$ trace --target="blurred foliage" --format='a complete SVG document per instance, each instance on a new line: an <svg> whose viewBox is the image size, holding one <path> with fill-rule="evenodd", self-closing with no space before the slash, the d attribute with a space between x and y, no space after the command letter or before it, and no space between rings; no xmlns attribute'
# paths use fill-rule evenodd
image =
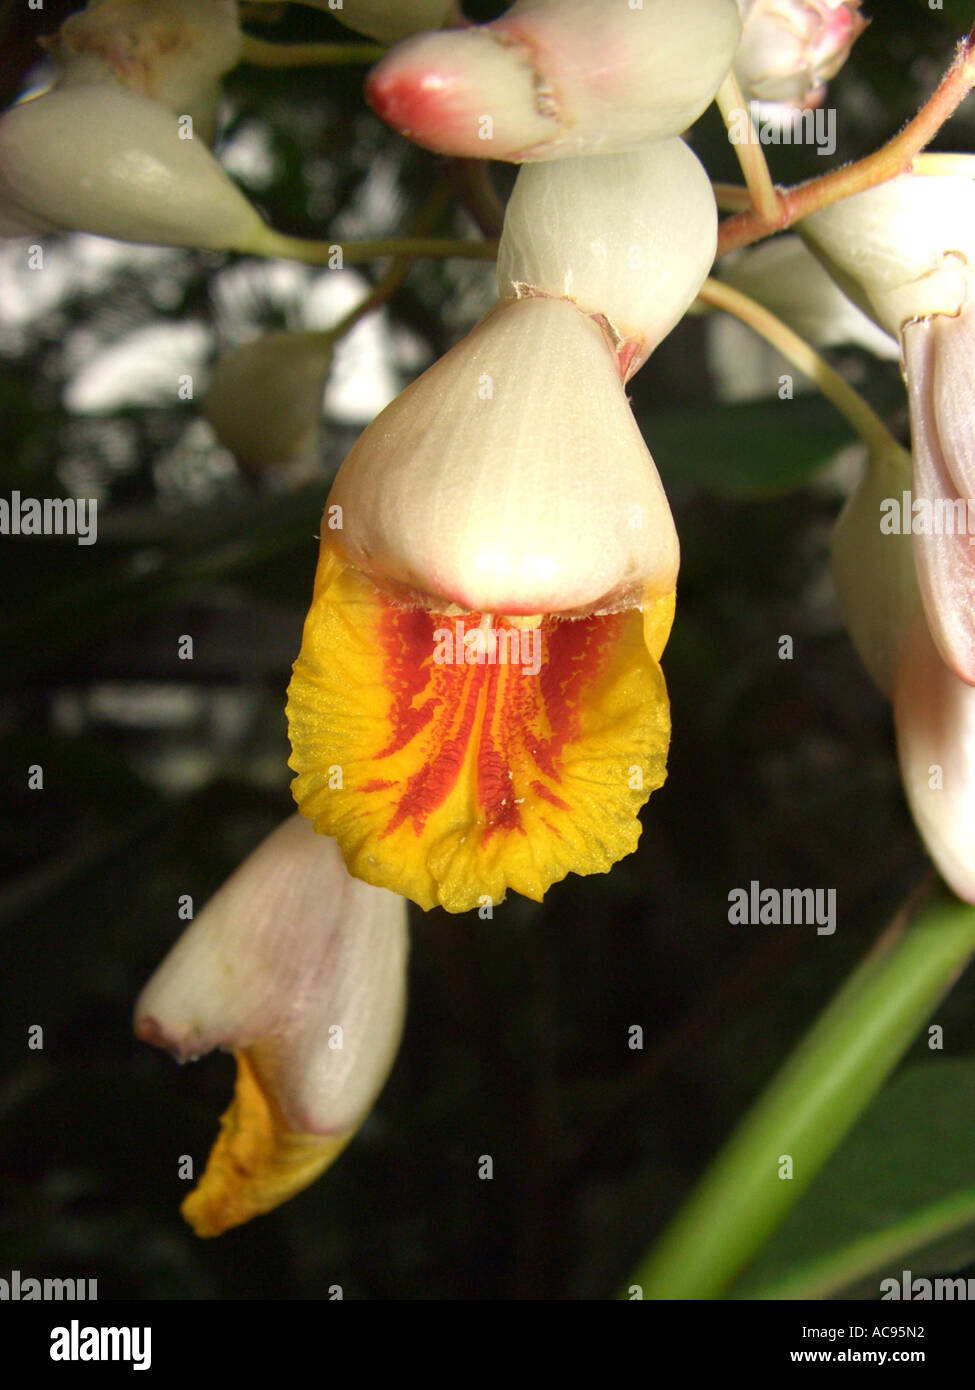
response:
<svg viewBox="0 0 975 1390"><path fill-rule="evenodd" d="M832 1295L876 1297L879 1279L893 1277L900 1283L904 1268L917 1277L975 1260L975 1171L972 1164L972 1123L965 1118L975 1113L975 1065L969 1058L914 1065L889 1084L862 1116L859 1124L815 1180L812 1188L776 1233L735 1291L736 1296L802 1298Z"/></svg>
<svg viewBox="0 0 975 1390"><path fill-rule="evenodd" d="M293 489L245 479L197 425L193 402L157 401L102 415L73 412L64 391L87 353L147 323L213 322L232 259L168 252L161 261L124 260L98 281L76 272L56 304L5 328L0 381L2 495L99 495L98 545L57 538L0 539L0 759L2 763L3 1079L0 1083L0 1271L97 1277L101 1298L323 1297L338 1282L348 1298L609 1297L730 1128L928 864L899 791L889 712L862 672L841 627L827 572L828 539L841 497L834 457L850 433L817 397L722 406L714 397L702 318L688 317L632 384L633 405L673 500L683 556L677 623L664 660L675 720L669 781L647 806L640 848L607 878L569 878L537 905L513 896L486 922L415 912L408 1029L395 1071L374 1114L330 1175L281 1210L210 1243L197 1241L178 1217L180 1154L203 1163L231 1089L232 1063L216 1057L182 1069L131 1037L134 996L179 932L178 896L201 903L290 808L283 700L314 572L318 520L330 477L357 431L326 415L321 465ZM361 71L245 69L228 78L224 142L247 127L262 132L271 173L252 193L276 227L308 236L385 234L404 226L429 187L437 161L386 131L361 102ZM975 13L961 0L935 12L910 0L885 0L830 95L838 111L839 160L868 152L912 114ZM417 264L384 318L386 341L413 345L396 367L401 383L463 333L491 297L489 266ZM750 882L836 888L840 923L834 938L803 928L728 927L728 892ZM807 1255L807 1233L836 1208L826 1173L775 1244L778 1274ZM862 390L902 428L906 419L895 367L846 352ZM858 1191L882 1193L907 1150L855 1136ZM928 1066L910 1110L914 1136L949 1104L959 1074ZM970 982L938 1010L950 1058L975 1051ZM692 141L716 178L739 179L713 111L696 126ZM26 9L8 5L5 84L14 93L33 59L22 41ZM278 36L347 38L328 16L290 7ZM806 148L769 151L780 182L811 176L827 164ZM270 328L288 317L264 268L254 278L252 314ZM970 103L936 147L971 147ZM494 1156L494 1181L476 1180L478 1155ZM194 661L176 659L180 635L194 635ZM391 179L392 205L372 196L381 174ZM956 1120L972 1154L972 1106ZM27 789L31 764L44 766L44 790ZM27 1030L42 1025L44 1050L27 1050ZM793 637L794 660L779 660L780 635ZM643 1050L627 1046L633 1025L643 1028Z"/></svg>

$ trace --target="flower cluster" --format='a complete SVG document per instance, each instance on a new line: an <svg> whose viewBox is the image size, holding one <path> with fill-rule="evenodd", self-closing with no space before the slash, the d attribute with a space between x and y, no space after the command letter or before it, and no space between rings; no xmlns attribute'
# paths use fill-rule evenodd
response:
<svg viewBox="0 0 975 1390"><path fill-rule="evenodd" d="M627 405L623 385L687 308L707 274L715 250L716 214L710 183L687 144L676 138L637 151L524 168L509 203L498 259L499 303L467 337L409 387L367 428L341 467L325 508L318 576L288 699L297 803L323 833L336 836L353 874L455 913L501 900L509 887L536 899L568 872L603 872L637 844L639 807L663 780L670 721L659 661L672 621L678 564L678 541L660 479ZM491 641L458 643L449 655L437 636L458 621ZM521 659L530 637L535 661Z"/></svg>
<svg viewBox="0 0 975 1390"><path fill-rule="evenodd" d="M272 1208L321 1174L365 1120L391 1068L404 1020L408 901L457 914L496 905L511 890L537 900L566 875L604 873L638 845L641 807L665 779L671 716L661 663L675 613L680 548L667 496L626 398L626 385L702 293L719 244L715 189L684 135L710 102L736 94L789 108L814 106L866 24L854 0L519 0L491 24L468 24L450 0L347 0L338 17L357 32L393 45L366 79L367 101L396 130L439 154L519 163L497 250L497 300L478 324L383 410L346 455L325 504L313 594L286 701L297 812L271 834L216 894L140 995L136 1033L185 1060L220 1046L236 1054L236 1091L202 1181L183 1206L196 1231L211 1236ZM975 501L975 308L968 302L975 256L975 191L967 177L908 174L806 216L798 229L820 263L793 237L741 258L726 275L814 337L902 353L910 399L915 463L895 447L877 452L837 528L834 564L852 634L876 683L893 699L904 780L917 822L949 884L975 901L975 561L966 530L884 533L882 500L913 488L916 499L955 517ZM0 234L80 230L131 240L268 255L299 244L272 232L211 154L220 80L246 49L235 0L92 0L47 42L56 67L53 85L0 117ZM273 333L228 355L214 373L204 413L246 469L287 458L314 437L334 339L328 334ZM944 769L940 800L924 789L933 765Z"/></svg>

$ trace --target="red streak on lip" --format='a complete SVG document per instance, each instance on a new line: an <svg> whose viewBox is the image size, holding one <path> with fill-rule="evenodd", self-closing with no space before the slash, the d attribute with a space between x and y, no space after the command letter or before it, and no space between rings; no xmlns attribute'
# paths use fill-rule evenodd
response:
<svg viewBox="0 0 975 1390"><path fill-rule="evenodd" d="M415 744L414 772L404 780L390 781L378 776L359 787L359 791L384 791L399 786L382 839L409 821L418 838L431 814L446 801L471 756L476 820L484 845L496 833L525 833L521 804L533 797L569 814L572 808L548 783L561 784L563 751L578 735L588 687L597 680L619 635L619 616L563 621L545 618L534 639L540 646L540 668L536 674L521 664L436 663L433 659L436 629L454 630L453 620L437 613L386 606L378 623L378 637L384 653L384 680L393 697L389 712L390 740L375 758L377 763ZM463 620L468 633L479 624L480 614L468 614Z"/></svg>
<svg viewBox="0 0 975 1390"><path fill-rule="evenodd" d="M557 796L547 787L540 781L536 780L531 783L532 790L539 796L558 808L565 811L569 811L570 807L562 799Z"/></svg>

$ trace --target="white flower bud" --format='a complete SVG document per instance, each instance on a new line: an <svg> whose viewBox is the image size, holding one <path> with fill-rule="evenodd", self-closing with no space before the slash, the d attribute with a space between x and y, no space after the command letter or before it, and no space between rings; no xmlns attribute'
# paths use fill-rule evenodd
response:
<svg viewBox="0 0 975 1390"><path fill-rule="evenodd" d="M676 532L659 477L627 403L609 340L599 326L563 299L527 298L500 305L383 411L365 431L341 467L328 502L343 514L342 546L349 561L376 577L465 610L520 615L611 611L674 591L679 555Z"/></svg>
<svg viewBox="0 0 975 1390"><path fill-rule="evenodd" d="M521 161L626 150L685 131L709 104L730 67L741 31L735 0L644 0L639 8L618 0L519 0L497 22L418 36L396 47L375 67L366 84L367 97L381 118L422 146L449 154Z"/></svg>
<svg viewBox="0 0 975 1390"><path fill-rule="evenodd" d="M59 65L58 86L95 82L113 82L161 103L176 114L192 116L196 135L209 144L215 131L220 78L238 62L241 46L236 0L90 0L86 7L68 17L56 36L44 42Z"/></svg>
<svg viewBox="0 0 975 1390"><path fill-rule="evenodd" d="M810 344L819 348L850 344L862 347L883 359L899 359L900 351L896 340L876 325L840 288L798 235L782 235L767 240L739 254L721 259L720 277L723 282L748 295L773 313Z"/></svg>
<svg viewBox="0 0 975 1390"><path fill-rule="evenodd" d="M680 138L671 138L630 152L527 165L520 170L506 211L498 258L498 289L503 298L537 292L569 299L586 313L604 315L620 344L639 344L630 375L682 317L710 271L716 247L717 213L711 182L697 158Z"/></svg>
<svg viewBox="0 0 975 1390"><path fill-rule="evenodd" d="M909 324L903 331L904 356L911 410L914 465L913 488L917 516L912 519L914 553L929 629L943 660L960 679L975 686L975 302L956 316L939 315Z"/></svg>
<svg viewBox="0 0 975 1390"><path fill-rule="evenodd" d="M223 170L200 139L180 139L178 118L157 102L118 87L86 84L54 89L10 109L0 117L0 205L8 225L19 223L33 231L77 230L135 242L244 251L258 247L267 230L258 213Z"/></svg>
<svg viewBox="0 0 975 1390"><path fill-rule="evenodd" d="M841 69L855 41L868 24L859 11L861 0L738 0L743 22L741 42L733 66L745 95L758 101L804 107L818 104L824 94L825 83Z"/></svg>
<svg viewBox="0 0 975 1390"><path fill-rule="evenodd" d="M846 625L865 668L886 698L893 698L895 679L909 633L920 617L920 600L909 531L891 524L894 517L900 519L904 495L910 491L911 462L907 453L899 452L888 457L873 457L862 481L848 499L835 527L832 552L832 568Z"/></svg>
<svg viewBox="0 0 975 1390"><path fill-rule="evenodd" d="M908 175L879 185L805 217L796 227L842 288L888 332L898 336L905 323L934 314L956 315L967 300L975 258L975 181L948 175Z"/></svg>
<svg viewBox="0 0 975 1390"><path fill-rule="evenodd" d="M203 415L212 425L221 443L231 451L244 469L256 471L297 456L316 435L321 415L323 393L332 358L332 343L324 333L279 331L266 334L229 351L216 363L203 406Z"/></svg>

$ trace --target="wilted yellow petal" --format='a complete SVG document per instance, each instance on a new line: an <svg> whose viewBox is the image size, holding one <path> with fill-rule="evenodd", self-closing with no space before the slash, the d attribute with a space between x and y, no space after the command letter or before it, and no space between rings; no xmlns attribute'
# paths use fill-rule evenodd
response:
<svg viewBox="0 0 975 1390"><path fill-rule="evenodd" d="M264 1092L246 1049L234 1053L238 1069L233 1101L221 1119L221 1129L199 1184L185 1199L180 1210L199 1237L216 1236L278 1206L317 1179L347 1145L355 1131L326 1137L289 1131L270 1097Z"/></svg>

